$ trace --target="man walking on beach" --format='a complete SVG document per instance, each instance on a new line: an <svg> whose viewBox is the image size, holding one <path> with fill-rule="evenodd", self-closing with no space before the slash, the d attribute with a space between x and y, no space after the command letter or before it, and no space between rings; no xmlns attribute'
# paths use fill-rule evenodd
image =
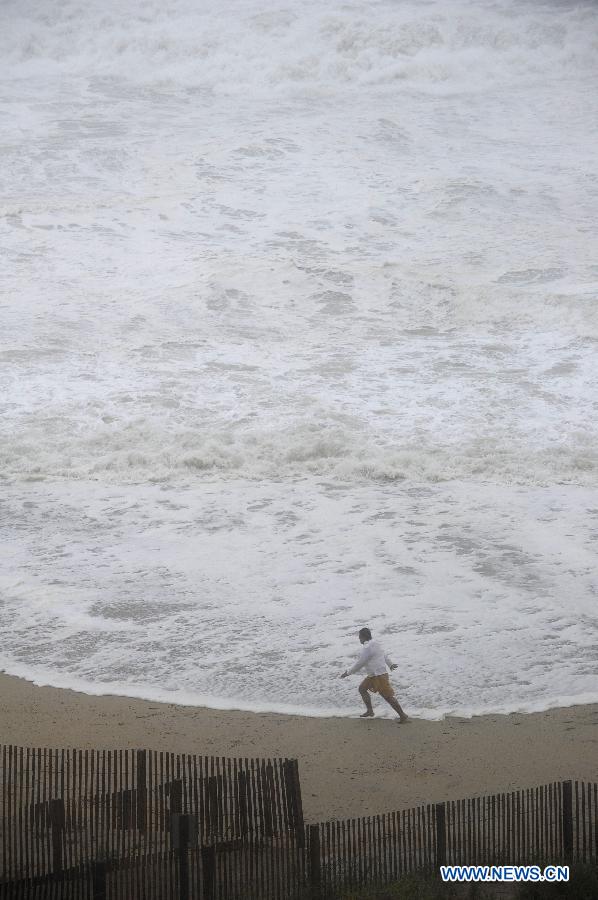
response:
<svg viewBox="0 0 598 900"><path fill-rule="evenodd" d="M360 717L373 717L374 713L369 692L379 693L398 714L400 723L409 720L407 716L396 699L387 671L387 666L391 671L397 668L396 664L391 661L378 642L372 640L370 628L364 627L359 632L359 639L363 647L357 662L339 677L345 678L365 667L368 676L361 682L358 689L367 710Z"/></svg>

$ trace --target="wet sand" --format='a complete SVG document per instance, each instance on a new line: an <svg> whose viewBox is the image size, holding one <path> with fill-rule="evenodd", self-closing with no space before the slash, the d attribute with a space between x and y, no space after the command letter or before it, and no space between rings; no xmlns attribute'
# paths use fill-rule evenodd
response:
<svg viewBox="0 0 598 900"><path fill-rule="evenodd" d="M555 780L570 779L598 780L598 704L555 709L541 713L481 716L469 719L449 718L439 722L413 719L404 725L388 719L318 718L189 707L111 696L98 697L52 687L39 687L22 679L0 674L0 743L37 747L116 748L132 747L219 756L258 757L295 757L299 760L306 820L312 821L380 813L426 803L534 786Z"/></svg>

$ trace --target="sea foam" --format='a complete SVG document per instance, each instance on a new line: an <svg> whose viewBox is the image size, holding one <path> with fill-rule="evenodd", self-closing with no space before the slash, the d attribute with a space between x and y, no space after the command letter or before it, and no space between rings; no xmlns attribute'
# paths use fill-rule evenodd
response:
<svg viewBox="0 0 598 900"><path fill-rule="evenodd" d="M355 687L337 677L357 650L356 630L367 622L400 663L396 687L408 710L424 716L531 709L595 698L595 530L598 464L595 399L598 394L595 230L598 202L597 28L593 4L516 2L276 3L154 2L8 0L0 8L0 65L3 121L0 278L0 536L3 558L0 612L5 670L57 685L219 706L347 715L355 711Z"/></svg>

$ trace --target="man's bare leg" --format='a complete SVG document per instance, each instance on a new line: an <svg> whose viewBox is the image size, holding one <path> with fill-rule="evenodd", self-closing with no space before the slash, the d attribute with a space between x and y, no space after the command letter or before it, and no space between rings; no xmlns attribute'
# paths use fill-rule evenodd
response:
<svg viewBox="0 0 598 900"><path fill-rule="evenodd" d="M397 712L399 716L400 722L404 722L408 720L409 717L405 714L402 708L398 702L395 697L385 697L386 702Z"/></svg>
<svg viewBox="0 0 598 900"><path fill-rule="evenodd" d="M374 713L370 696L364 681L360 684L358 689L364 703L366 707L366 712L360 716L362 717L373 717Z"/></svg>

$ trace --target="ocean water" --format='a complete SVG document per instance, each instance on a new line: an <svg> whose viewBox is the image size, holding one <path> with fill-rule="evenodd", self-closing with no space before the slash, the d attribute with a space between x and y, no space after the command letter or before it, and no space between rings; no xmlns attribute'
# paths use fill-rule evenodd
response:
<svg viewBox="0 0 598 900"><path fill-rule="evenodd" d="M394 682L407 711L420 716L540 709L598 699L596 540L598 536L598 339L596 225L598 214L598 18L595 3L524 0L358 0L354 2L159 0L5 0L0 7L0 552L0 666L43 684L215 706L344 715L359 711L356 683L338 677L360 648L355 632L367 623L399 664Z"/></svg>

